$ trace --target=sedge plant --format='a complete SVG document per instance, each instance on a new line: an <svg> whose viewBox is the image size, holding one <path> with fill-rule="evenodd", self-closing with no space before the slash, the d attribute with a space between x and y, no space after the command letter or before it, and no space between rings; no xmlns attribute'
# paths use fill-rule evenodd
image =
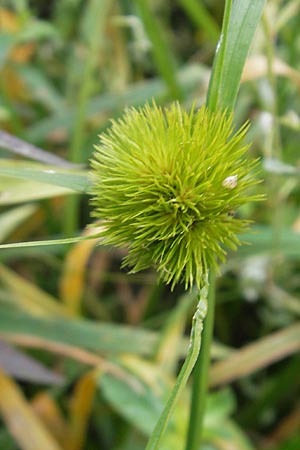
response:
<svg viewBox="0 0 300 450"><path fill-rule="evenodd" d="M258 182L254 175L257 167L257 160L249 160L246 156L248 146L243 141L249 125L247 123L234 133L232 115L226 111L211 112L206 106L187 112L176 102L163 109L154 103L138 109L127 109L122 119L112 122L111 128L100 136L100 143L97 147L92 161L92 201L94 218L100 219L101 229L98 235L103 243L128 249L122 266L129 266L132 273L151 267L155 268L161 280L173 287L182 282L187 290L195 285L199 290L199 301L194 317L189 351L171 396L147 446L147 450L157 449L177 401L198 358L203 324L207 309L208 285L208 273L217 271L220 261L224 261L227 248L236 249L240 242L238 235L248 226L248 221L238 218L235 213L238 208L250 201L259 199L256 195L249 193L249 189ZM198 419L193 421L190 434L192 441L198 441L193 436L201 431L206 399L200 398L206 390L207 367L202 375L203 367L208 365L209 343L205 351L204 363L199 359L198 378L195 391L196 406L192 404L193 415ZM213 321L213 308L210 307L205 332L210 335Z"/></svg>
<svg viewBox="0 0 300 450"><path fill-rule="evenodd" d="M214 280L218 265L226 258L226 249L236 249L240 242L237 236L247 227L248 222L237 217L234 212L248 201L262 199L248 192L258 181L255 177L257 161L248 160L246 154L248 147L243 143L248 127L247 123L235 132L233 124L233 109L246 57L266 0L248 0L234 3L230 0L226 0L221 35L217 48L205 107L187 112L177 103L163 109L153 104L137 110L132 108L126 111L123 118L113 122L109 131L102 135L92 162L92 175L93 181L92 198L94 217L101 220L102 230L100 234L103 243L127 248L128 252L122 263L134 272L153 266L163 281L173 286L182 282L187 290L195 284L199 290L199 300L193 317L189 350L172 391L149 439L146 450L159 450L169 420L191 373L194 368L190 415L185 450L199 450L202 443L202 433L207 391L211 341L213 332L215 293Z"/></svg>

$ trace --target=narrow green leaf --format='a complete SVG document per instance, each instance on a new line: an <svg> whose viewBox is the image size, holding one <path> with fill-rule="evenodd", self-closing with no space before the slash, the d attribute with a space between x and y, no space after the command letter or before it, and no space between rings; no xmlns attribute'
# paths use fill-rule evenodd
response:
<svg viewBox="0 0 300 450"><path fill-rule="evenodd" d="M228 36L229 28L229 24L232 5L232 0L227 0L225 3L225 8L223 16L223 21L221 34L217 46L213 66L212 72L209 85L207 96L207 105L210 110L216 111L221 98L222 98L222 80L224 68L224 62Z"/></svg>
<svg viewBox="0 0 300 450"><path fill-rule="evenodd" d="M265 4L265 0L246 0L242 1L234 1L230 20L229 29L226 52L225 53L224 68L222 80L222 94L224 106L233 109L239 86L243 68L248 54L251 43Z"/></svg>
<svg viewBox="0 0 300 450"><path fill-rule="evenodd" d="M22 312L7 308L7 306L0 306L0 334L10 336L32 336L67 345L83 348L92 351L97 351L110 354L123 353L133 353L143 355L152 355L158 339L158 334L139 328L108 323L94 322L86 320L80 320L65 318L45 319L34 317Z"/></svg>
<svg viewBox="0 0 300 450"><path fill-rule="evenodd" d="M239 86L242 72L254 34L261 16L265 4L265 0L245 0L241 1L234 1L231 9L231 1L227 1L226 4L222 31L218 46L218 51L215 60L209 88L209 98L208 105L210 109L215 110L219 108L224 108L233 109Z"/></svg>
<svg viewBox="0 0 300 450"><path fill-rule="evenodd" d="M69 238L57 239L38 241L32 241L15 243L3 244L0 245L0 249L13 249L17 248L34 247L40 247L58 245L75 243L85 239L87 238L81 237L75 237L73 238Z"/></svg>

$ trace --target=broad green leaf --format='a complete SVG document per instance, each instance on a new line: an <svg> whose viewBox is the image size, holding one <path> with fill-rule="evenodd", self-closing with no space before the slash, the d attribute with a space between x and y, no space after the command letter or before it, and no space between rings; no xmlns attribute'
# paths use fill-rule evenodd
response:
<svg viewBox="0 0 300 450"><path fill-rule="evenodd" d="M92 321L91 320L67 318L46 318L34 317L22 311L12 308L8 308L6 304L0 304L0 334L4 334L9 337L27 336L77 347L96 352L111 353L129 353L154 357L155 352L160 338L159 333L142 328L119 325L112 323ZM180 352L181 356L186 354L188 343L186 339L182 339L180 343ZM213 356L218 353L218 347L214 346L212 352Z"/></svg>
<svg viewBox="0 0 300 450"><path fill-rule="evenodd" d="M41 164L18 161L6 160L2 159L0 162L0 175L33 181L35 182L44 183L66 188L78 192L87 192L92 183L89 180L87 171L71 170Z"/></svg>

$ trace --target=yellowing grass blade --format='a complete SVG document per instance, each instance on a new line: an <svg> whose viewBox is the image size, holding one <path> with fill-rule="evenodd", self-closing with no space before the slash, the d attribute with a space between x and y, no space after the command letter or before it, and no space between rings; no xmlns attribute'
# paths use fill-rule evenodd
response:
<svg viewBox="0 0 300 450"><path fill-rule="evenodd" d="M6 425L22 450L62 450L62 449L49 432L44 427L41 421L34 413L30 405L25 398L18 386L13 380L0 370L0 411Z"/></svg>
<svg viewBox="0 0 300 450"><path fill-rule="evenodd" d="M41 391L35 396L31 402L31 405L35 414L39 417L47 429L60 445L63 445L67 432L67 424L58 406L53 398L45 391Z"/></svg>
<svg viewBox="0 0 300 450"><path fill-rule="evenodd" d="M216 386L231 382L251 374L260 369L267 367L271 364L281 360L286 357L300 351L300 324L297 323L282 330L275 332L252 343L245 346L237 351L233 352L227 359L217 362L212 366L210 374L209 381L211 386Z"/></svg>
<svg viewBox="0 0 300 450"><path fill-rule="evenodd" d="M81 241L71 248L65 260L63 272L60 285L61 297L67 308L75 314L78 314L80 310L80 303L84 287L86 269L88 260L93 250L99 239L90 239ZM90 235L95 234L95 230L88 230L84 235Z"/></svg>
<svg viewBox="0 0 300 450"><path fill-rule="evenodd" d="M71 401L70 420L70 427L64 447L67 450L79 450L83 449L87 428L89 418L95 393L96 385L99 375L99 369L87 373L82 377L79 380L75 387L74 395Z"/></svg>

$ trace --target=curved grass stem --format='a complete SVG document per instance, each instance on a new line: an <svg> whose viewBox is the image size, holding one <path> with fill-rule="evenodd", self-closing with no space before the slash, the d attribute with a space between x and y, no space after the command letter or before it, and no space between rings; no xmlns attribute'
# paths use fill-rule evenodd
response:
<svg viewBox="0 0 300 450"><path fill-rule="evenodd" d="M203 326L203 321L206 315L207 307L208 283L208 277L206 277L204 285L200 291L198 304L197 305L196 311L193 317L189 350L185 361L177 378L176 382L164 408L151 435L145 450L159 450L160 446L170 418L174 411L181 394L183 391L196 362L199 354L201 343L201 338Z"/></svg>
<svg viewBox="0 0 300 450"><path fill-rule="evenodd" d="M210 271L209 282L209 287L207 304L207 314L204 325L201 348L194 368L192 394L189 425L186 443L186 450L200 450L203 436L203 426L208 388L208 377L210 361L210 355L214 320L215 298L215 274Z"/></svg>

